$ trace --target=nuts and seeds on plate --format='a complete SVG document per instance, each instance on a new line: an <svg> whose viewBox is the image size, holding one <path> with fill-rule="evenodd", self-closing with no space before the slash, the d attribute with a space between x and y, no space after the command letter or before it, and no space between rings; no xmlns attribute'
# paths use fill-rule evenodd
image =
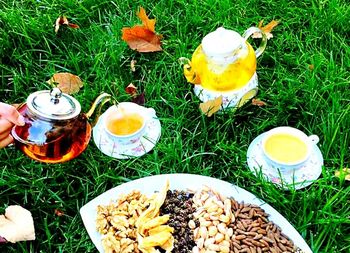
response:
<svg viewBox="0 0 350 253"><path fill-rule="evenodd" d="M168 180L161 192L157 192L149 197L135 190L126 195L122 195L115 201L105 206L99 205L97 209L96 229L102 236L102 243L105 253L127 253L131 252L154 253L169 252L180 253L213 253L217 252L228 253L261 253L265 252L276 253L302 253L287 236L283 234L280 228L268 219L268 215L261 207L251 204L239 203L232 198L228 198L205 186L198 192L170 190Z"/></svg>

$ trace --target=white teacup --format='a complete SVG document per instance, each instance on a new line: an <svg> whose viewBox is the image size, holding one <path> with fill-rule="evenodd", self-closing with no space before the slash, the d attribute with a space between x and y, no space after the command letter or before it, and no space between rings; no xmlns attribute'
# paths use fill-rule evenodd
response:
<svg viewBox="0 0 350 253"><path fill-rule="evenodd" d="M140 138L145 134L147 124L156 114L154 108L147 108L131 102L123 102L110 107L105 113L103 124L104 129L107 134L111 140L120 145L131 145L139 142Z"/></svg>
<svg viewBox="0 0 350 253"><path fill-rule="evenodd" d="M316 135L307 136L307 135L298 129L286 126L278 127L266 132L262 140L262 145L263 153L268 164L274 168L278 169L282 172L286 172L301 168L309 158L313 150L315 145L319 142L319 137Z"/></svg>

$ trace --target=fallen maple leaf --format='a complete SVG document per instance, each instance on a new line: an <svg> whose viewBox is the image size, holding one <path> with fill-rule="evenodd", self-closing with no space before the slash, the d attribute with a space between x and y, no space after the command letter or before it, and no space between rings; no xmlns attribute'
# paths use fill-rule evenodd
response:
<svg viewBox="0 0 350 253"><path fill-rule="evenodd" d="M266 102L262 101L263 100L253 98L252 101L252 105L261 107L262 106L266 106L267 105Z"/></svg>
<svg viewBox="0 0 350 253"><path fill-rule="evenodd" d="M206 116L211 117L214 113L218 112L221 108L222 102L222 96L220 96L217 98L212 100L208 100L208 101L204 103L200 103L200 109Z"/></svg>
<svg viewBox="0 0 350 253"><path fill-rule="evenodd" d="M128 44L130 48L139 52L151 52L162 51L161 44L161 40L162 36L155 33L155 27L156 19L149 19L145 12L144 8L140 7L140 10L137 15L142 20L142 25L136 25L131 28L130 27L126 27L122 29L122 39Z"/></svg>
<svg viewBox="0 0 350 253"><path fill-rule="evenodd" d="M340 172L339 170L335 171L335 176L339 178L342 176L340 175L344 175L345 180L350 181L350 168L343 168Z"/></svg>
<svg viewBox="0 0 350 253"><path fill-rule="evenodd" d="M77 76L70 73L66 73L64 72L62 73L56 73L46 82L49 84L54 86L58 88L63 92L69 94L77 93L83 85L83 83L81 79Z"/></svg>
<svg viewBox="0 0 350 253"><path fill-rule="evenodd" d="M66 25L70 27L76 29L80 27L76 24L70 23L67 18L68 17L62 16L61 16L57 18L54 27L55 25L55 33L57 33L61 25Z"/></svg>
<svg viewBox="0 0 350 253"><path fill-rule="evenodd" d="M271 32L274 28L275 27L279 24L280 21L274 20L273 20L268 24L265 26L263 26L263 21L265 20L261 20L258 25L258 29L259 27L266 35L267 39L271 39L273 36ZM252 38L262 38L262 34L260 33L253 33Z"/></svg>

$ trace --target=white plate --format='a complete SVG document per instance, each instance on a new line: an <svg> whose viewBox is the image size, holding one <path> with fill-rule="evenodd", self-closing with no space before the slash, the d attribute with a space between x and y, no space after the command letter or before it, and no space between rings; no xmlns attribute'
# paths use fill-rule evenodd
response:
<svg viewBox="0 0 350 253"><path fill-rule="evenodd" d="M301 236L289 222L279 213L273 208L261 200L251 193L239 187L224 181L210 177L188 174L166 174L162 175L159 175L147 177L132 181L113 188L100 195L85 205L79 210L84 224L91 239L100 253L104 252L101 241L101 235L96 230L96 226L95 222L97 215L97 205L108 205L111 200L116 200L121 193L126 194L134 190L139 190L143 193L149 195L162 189L167 179L170 181L170 189L186 190L187 189L198 190L202 188L202 186L206 185L216 190L224 196L231 197L240 202L250 203L255 204L260 206L270 215L269 219L279 226L284 234L286 234L294 243L298 247L306 253L312 253L312 251Z"/></svg>
<svg viewBox="0 0 350 253"><path fill-rule="evenodd" d="M290 187L294 187L296 190L301 189L310 185L321 175L322 171L323 161L323 157L321 152L319 148L315 144L315 146L310 155L310 158L306 162L300 169L284 174L268 165L264 157L261 141L264 133L254 139L249 146L247 153L247 162L250 169L255 175L259 175L261 172L265 177L266 179L279 186L285 190L290 190Z"/></svg>
<svg viewBox="0 0 350 253"><path fill-rule="evenodd" d="M153 118L147 123L146 128L145 134L141 137L139 141L131 145L120 145L109 138L102 125L103 120L105 116L105 113L100 116L100 117L96 125L93 129L93 139L98 149L104 154L117 159L127 159L135 157L140 157L152 150L158 141L160 137L161 133L161 126L160 122L158 118Z"/></svg>

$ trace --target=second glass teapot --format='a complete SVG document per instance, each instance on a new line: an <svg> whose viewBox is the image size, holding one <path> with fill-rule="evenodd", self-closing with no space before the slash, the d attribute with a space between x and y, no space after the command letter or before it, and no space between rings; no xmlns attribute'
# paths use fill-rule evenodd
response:
<svg viewBox="0 0 350 253"><path fill-rule="evenodd" d="M258 28L254 27L248 28L242 36L234 31L221 27L216 30L208 34L202 39L202 43L198 46L192 56L191 61L185 58L184 70L184 74L188 82L195 84L195 93L204 101L207 99L213 99L213 92L216 95L223 93L224 99L229 100L241 99L244 95L248 93L257 86L256 63L256 59L264 52L267 42L266 34ZM262 34L262 40L260 46L254 51L253 47L246 40L255 33ZM225 99L225 93L227 96Z"/></svg>

